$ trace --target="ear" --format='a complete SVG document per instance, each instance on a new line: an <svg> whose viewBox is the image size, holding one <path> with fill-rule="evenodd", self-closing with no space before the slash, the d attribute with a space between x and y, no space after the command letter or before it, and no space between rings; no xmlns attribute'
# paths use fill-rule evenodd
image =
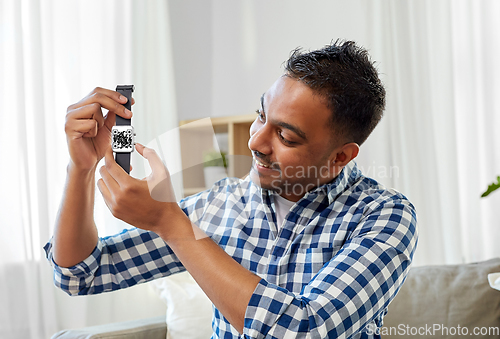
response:
<svg viewBox="0 0 500 339"><path fill-rule="evenodd" d="M344 167L352 160L358 156L359 150L359 145L355 143L348 143L331 152L333 153L329 161L330 172L334 174L335 176L339 174L343 167Z"/></svg>

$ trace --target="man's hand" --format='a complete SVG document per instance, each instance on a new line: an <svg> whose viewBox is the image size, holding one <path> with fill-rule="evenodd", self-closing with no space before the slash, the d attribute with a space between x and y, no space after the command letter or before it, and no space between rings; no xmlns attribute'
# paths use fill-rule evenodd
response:
<svg viewBox="0 0 500 339"><path fill-rule="evenodd" d="M111 129L115 122L115 115L117 114L127 119L132 118L132 112L126 109L123 105L127 102L127 98L117 92L110 90L97 87L79 102L68 107L67 111L65 129L71 161L75 168L79 170L88 171L93 170L105 154L106 149L110 147L111 139ZM103 116L102 107L108 110L107 116ZM132 98L132 104L135 102Z"/></svg>
<svg viewBox="0 0 500 339"><path fill-rule="evenodd" d="M99 171L102 178L96 183L102 194L106 204L114 216L136 227L154 232L160 235L164 240L182 237L188 238L193 235L189 220L177 204L169 173L166 167L153 149L147 148L140 144L136 144L136 150L149 161L152 171L150 175L142 180L136 179L128 175L115 161L110 146L105 153L105 166L101 167Z"/></svg>
<svg viewBox="0 0 500 339"><path fill-rule="evenodd" d="M97 165L107 149L111 147L111 129L115 122L115 114L129 119L133 114L123 106L128 99L117 92L100 88L96 88L79 102L68 107L66 117L65 130L71 160L67 169L68 174L63 197L56 222L54 234L53 249L55 262L62 267L70 267L82 261L92 252L98 241L98 234L93 217L94 213L94 197L95 189L94 172ZM103 117L102 108L109 110L107 115Z"/></svg>
<svg viewBox="0 0 500 339"><path fill-rule="evenodd" d="M136 148L139 153L147 159L152 170L151 175L142 180L131 178L113 159L111 149L107 150L105 156L106 164L100 170L102 178L98 182L98 186L108 207L114 216L137 227L157 233L172 249L184 266L191 274L214 304L236 329L242 333L246 308L254 290L261 279L240 265L190 221L175 201L175 195L171 184L169 172L154 150L145 147L137 143Z"/></svg>

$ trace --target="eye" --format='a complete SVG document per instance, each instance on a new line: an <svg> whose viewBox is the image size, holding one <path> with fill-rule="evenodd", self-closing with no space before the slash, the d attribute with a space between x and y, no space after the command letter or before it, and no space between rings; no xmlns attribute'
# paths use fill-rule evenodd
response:
<svg viewBox="0 0 500 339"><path fill-rule="evenodd" d="M287 139L282 135L281 131L278 131L278 135L280 140L285 144L288 145L292 145L296 143Z"/></svg>
<svg viewBox="0 0 500 339"><path fill-rule="evenodd" d="M256 112L260 121L264 123L265 121L265 117L263 113L260 109L257 109Z"/></svg>

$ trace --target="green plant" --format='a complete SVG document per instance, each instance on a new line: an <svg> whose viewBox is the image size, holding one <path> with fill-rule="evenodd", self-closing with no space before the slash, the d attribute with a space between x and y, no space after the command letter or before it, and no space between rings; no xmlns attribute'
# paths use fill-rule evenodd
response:
<svg viewBox="0 0 500 339"><path fill-rule="evenodd" d="M203 159L204 163L204 167L212 167L214 166L227 168L227 164L226 153L221 151L221 152L214 150L212 150L205 153L204 154Z"/></svg>
<svg viewBox="0 0 500 339"><path fill-rule="evenodd" d="M481 196L481 197L485 197L487 196L494 191L500 188L500 176L497 176L497 183L494 182L488 186L488 188Z"/></svg>

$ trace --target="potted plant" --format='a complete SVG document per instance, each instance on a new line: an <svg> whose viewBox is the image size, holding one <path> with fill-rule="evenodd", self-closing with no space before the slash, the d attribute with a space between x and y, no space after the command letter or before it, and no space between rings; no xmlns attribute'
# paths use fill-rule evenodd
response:
<svg viewBox="0 0 500 339"><path fill-rule="evenodd" d="M488 188L481 196L481 197L485 197L487 196L494 191L500 188L500 176L498 176L497 179L497 183L494 182L488 186Z"/></svg>
<svg viewBox="0 0 500 339"><path fill-rule="evenodd" d="M220 151L212 150L205 153L203 158L204 164L204 170L205 186L209 187L218 181L222 179L227 177L227 164L226 153Z"/></svg>

